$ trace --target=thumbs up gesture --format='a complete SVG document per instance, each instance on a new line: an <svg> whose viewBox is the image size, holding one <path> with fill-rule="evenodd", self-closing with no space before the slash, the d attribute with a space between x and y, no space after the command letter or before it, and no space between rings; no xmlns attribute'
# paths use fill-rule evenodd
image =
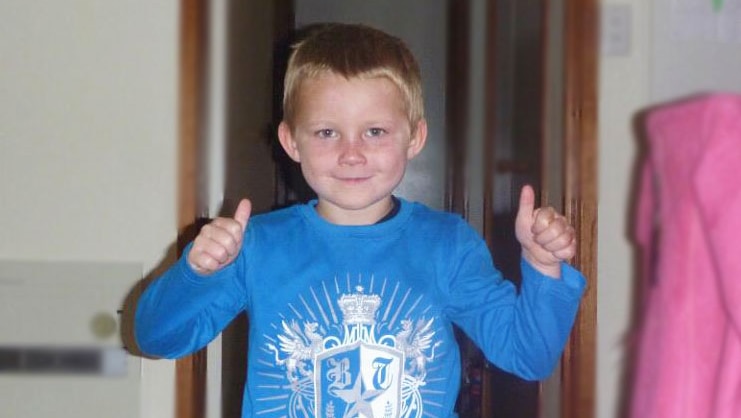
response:
<svg viewBox="0 0 741 418"><path fill-rule="evenodd" d="M242 244L243 238L251 213L251 202L244 198L239 204L233 218L219 217L203 227L195 239L192 247L187 256L187 261L191 268L198 273L204 275L212 274L233 262L239 254Z"/></svg>
<svg viewBox="0 0 741 418"><path fill-rule="evenodd" d="M527 185L522 188L515 225L516 236L522 248L523 256L532 266L545 275L556 278L560 278L560 262L572 258L576 252L575 231L564 216L560 214L552 207L534 209L535 197L534 192L531 186Z"/></svg>

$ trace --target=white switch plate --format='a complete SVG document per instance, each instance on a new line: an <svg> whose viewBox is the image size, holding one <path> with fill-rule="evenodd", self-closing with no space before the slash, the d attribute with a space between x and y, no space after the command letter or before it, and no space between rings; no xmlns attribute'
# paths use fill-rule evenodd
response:
<svg viewBox="0 0 741 418"><path fill-rule="evenodd" d="M625 56L630 55L632 39L632 8L630 4L603 4L601 10L601 47L602 55L607 56Z"/></svg>

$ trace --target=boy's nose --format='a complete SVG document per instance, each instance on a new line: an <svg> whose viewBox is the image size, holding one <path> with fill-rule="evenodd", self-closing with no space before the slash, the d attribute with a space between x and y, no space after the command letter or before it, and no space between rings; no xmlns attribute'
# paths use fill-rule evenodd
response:
<svg viewBox="0 0 741 418"><path fill-rule="evenodd" d="M362 148L362 140L351 140L349 141L342 141L340 152L338 160L341 165L351 165L364 164L366 161Z"/></svg>

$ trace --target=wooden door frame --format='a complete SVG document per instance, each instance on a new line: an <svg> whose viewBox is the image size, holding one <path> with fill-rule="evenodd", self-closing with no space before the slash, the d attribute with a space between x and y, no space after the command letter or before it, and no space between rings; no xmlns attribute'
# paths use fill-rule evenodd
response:
<svg viewBox="0 0 741 418"><path fill-rule="evenodd" d="M201 136L204 119L201 111L203 102L206 47L206 32L207 0L180 0L179 114L178 179L177 227L178 233L178 257L186 244L193 239L199 222L199 176L202 169L199 157L202 146ZM175 418L201 418L205 416L206 398L206 372L207 354L205 349L176 361L175 376L176 391L175 396Z"/></svg>
<svg viewBox="0 0 741 418"><path fill-rule="evenodd" d="M562 360L561 416L571 418L591 418L595 416L596 358L597 256L597 73L598 0L565 0L566 13L565 36L564 106L565 212L577 230L579 249L573 264L584 273L589 283L570 339ZM180 0L180 116L177 226L179 242L185 242L188 237L188 229L198 222L198 170L199 138L203 121L200 107L203 97L206 21L207 4L205 0ZM176 418L201 418L205 415L206 377L206 353L203 351L176 361Z"/></svg>
<svg viewBox="0 0 741 418"><path fill-rule="evenodd" d="M579 245L574 264L587 278L588 283L572 334L562 359L562 373L561 418L593 418L596 412L596 365L597 299L597 184L598 58L599 0L565 0L564 101L564 153L565 173L564 198L565 212L576 229Z"/></svg>

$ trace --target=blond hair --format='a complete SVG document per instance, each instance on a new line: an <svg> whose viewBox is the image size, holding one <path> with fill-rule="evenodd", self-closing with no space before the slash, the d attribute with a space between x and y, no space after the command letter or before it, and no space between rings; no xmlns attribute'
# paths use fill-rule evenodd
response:
<svg viewBox="0 0 741 418"><path fill-rule="evenodd" d="M412 131L416 128L417 124L424 116L424 106L419 66L414 57L403 41L384 32L362 24L348 24L332 23L323 25L310 33L307 37L295 44L289 60L284 82L283 109L283 118L290 126L295 119L302 82L329 72L349 79L354 78L364 79L384 77L394 83L402 94Z"/></svg>

